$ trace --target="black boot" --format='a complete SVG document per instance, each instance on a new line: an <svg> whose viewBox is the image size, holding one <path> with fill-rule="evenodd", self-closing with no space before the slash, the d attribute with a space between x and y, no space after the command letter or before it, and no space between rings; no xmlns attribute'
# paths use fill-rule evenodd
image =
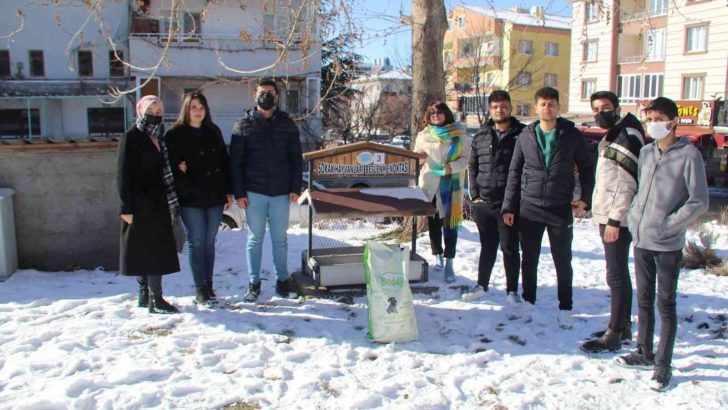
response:
<svg viewBox="0 0 728 410"><path fill-rule="evenodd" d="M140 287L139 291L138 300L138 307L144 308L148 307L149 301L149 292L147 287L145 286L144 288Z"/></svg>
<svg viewBox="0 0 728 410"><path fill-rule="evenodd" d="M600 353L608 351L615 352L621 348L621 333L614 332L611 328L608 328L602 336L598 338L590 340L581 345L581 350L587 353Z"/></svg>
<svg viewBox="0 0 728 410"><path fill-rule="evenodd" d="M205 283L205 289L208 297L213 301L217 300L216 299L216 296L213 290L213 285L212 281L210 281Z"/></svg>
<svg viewBox="0 0 728 410"><path fill-rule="evenodd" d="M149 304L148 308L150 313L157 313L170 314L179 313L179 310L174 306L170 304L160 295L158 296L150 296L149 300Z"/></svg>
<svg viewBox="0 0 728 410"><path fill-rule="evenodd" d="M288 298L290 293L289 281L288 280L285 280L281 281L277 281L276 284L276 293L279 297L284 298Z"/></svg>
<svg viewBox="0 0 728 410"><path fill-rule="evenodd" d="M630 321L626 321L621 333L620 341L632 341L632 330L631 332L632 322ZM600 338L605 335L606 330L603 330L592 333L591 336L594 338Z"/></svg>
<svg viewBox="0 0 728 410"><path fill-rule="evenodd" d="M244 301L249 303L254 302L256 301L260 294L261 283L259 282L257 283L250 283L245 294L243 298Z"/></svg>
<svg viewBox="0 0 728 410"><path fill-rule="evenodd" d="M211 299L208 294L206 287L202 286L204 287L198 287L196 288L196 292L195 303L198 304L202 305L206 305L210 304L212 300Z"/></svg>

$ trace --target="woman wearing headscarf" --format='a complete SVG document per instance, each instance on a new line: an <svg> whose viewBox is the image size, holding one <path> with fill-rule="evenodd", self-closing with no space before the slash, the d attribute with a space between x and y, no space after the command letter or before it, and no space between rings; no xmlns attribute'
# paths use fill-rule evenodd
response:
<svg viewBox="0 0 728 410"><path fill-rule="evenodd" d="M189 92L184 97L180 114L175 124L167 133L165 139L169 145L170 155L172 164L178 164L174 169L176 185L181 205L181 216L186 235L188 257L196 290L195 302L199 304L209 304L215 301L216 296L213 290L213 272L215 257L215 240L223 214L224 206L231 206L232 198L229 194L229 156L220 129L213 123L209 106L204 94L197 92Z"/></svg>
<svg viewBox="0 0 728 410"><path fill-rule="evenodd" d="M437 210L436 214L428 219L429 235L433 254L437 257L439 266L444 266L444 280L449 283L455 280L453 261L455 256L458 230L463 218L463 191L465 177L471 146L462 127L454 121L454 116L446 103L437 101L429 105L424 114L423 121L424 129L418 134L414 151L428 155L420 172L419 185Z"/></svg>
<svg viewBox="0 0 728 410"><path fill-rule="evenodd" d="M134 127L128 131L120 143L118 155L117 181L121 204L121 237L120 274L137 277L139 288L138 307L148 307L150 313L179 313L176 308L162 298L162 275L180 271L173 231L173 222L177 216L179 208L168 151L163 135L163 103L157 96L145 96L139 100L136 106L137 119Z"/></svg>

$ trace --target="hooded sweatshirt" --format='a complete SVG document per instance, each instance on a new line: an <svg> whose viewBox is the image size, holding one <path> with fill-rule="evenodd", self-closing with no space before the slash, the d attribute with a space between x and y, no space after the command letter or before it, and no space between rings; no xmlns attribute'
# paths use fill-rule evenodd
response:
<svg viewBox="0 0 728 410"><path fill-rule="evenodd" d="M663 152L659 150L656 142L650 143L641 149L638 170L638 191L632 202L628 215L628 226L633 238L634 247L661 252L681 250L685 243L685 235L688 225L708 209L708 189L703 159L700 153L687 138L680 138Z"/></svg>

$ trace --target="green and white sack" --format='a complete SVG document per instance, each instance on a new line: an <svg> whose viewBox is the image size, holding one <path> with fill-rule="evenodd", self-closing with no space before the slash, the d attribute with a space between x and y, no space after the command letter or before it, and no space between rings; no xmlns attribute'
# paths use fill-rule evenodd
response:
<svg viewBox="0 0 728 410"><path fill-rule="evenodd" d="M408 279L409 265L409 249L393 249L384 244L372 241L367 241L363 258L366 275L369 327L367 338L371 341L387 343L392 342L406 342L418 340L418 332L411 292Z"/></svg>

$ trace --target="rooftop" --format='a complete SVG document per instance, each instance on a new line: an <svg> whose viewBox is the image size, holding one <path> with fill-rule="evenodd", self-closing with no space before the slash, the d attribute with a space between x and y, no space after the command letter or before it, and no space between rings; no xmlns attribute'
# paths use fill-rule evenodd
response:
<svg viewBox="0 0 728 410"><path fill-rule="evenodd" d="M509 21L515 24L529 26L562 29L571 29L571 17L543 13L543 9L534 7L530 12L522 8L520 11L506 10L497 10L493 8L466 6L462 6L465 8L483 15L493 18Z"/></svg>

